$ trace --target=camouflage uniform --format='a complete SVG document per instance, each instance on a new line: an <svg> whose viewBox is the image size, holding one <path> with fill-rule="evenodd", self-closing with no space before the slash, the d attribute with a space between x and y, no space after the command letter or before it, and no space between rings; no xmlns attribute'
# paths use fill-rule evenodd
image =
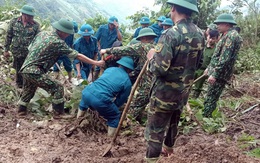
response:
<svg viewBox="0 0 260 163"><path fill-rule="evenodd" d="M197 70L196 69L195 75L195 79L201 76L202 75L209 64L212 56L215 49L215 45L214 47L205 47L205 49L203 55L203 62L201 67ZM194 89L193 96L194 98L198 98L202 90L203 85L205 81L207 78L206 76L197 81L194 85Z"/></svg>
<svg viewBox="0 0 260 163"><path fill-rule="evenodd" d="M156 160L160 155L163 144L166 149L172 149L174 144L177 133L177 127L183 107L187 102L190 91L190 87L194 79L194 74L202 55L204 45L205 45L203 34L201 30L196 25L192 23L191 19L182 19L174 24L176 25L166 30L163 32L155 49L156 52L150 61L148 67L149 70L154 76L152 83L150 95L150 106L148 112L148 120L145 132L145 137L148 144L146 156L147 159L155 158ZM165 134L166 131L166 137L164 140Z"/></svg>
<svg viewBox="0 0 260 163"><path fill-rule="evenodd" d="M77 51L70 48L68 46L57 34L56 31L50 32L43 31L38 34L32 42L28 48L29 53L20 71L23 76L25 81L22 94L18 104L25 106L33 97L38 86L44 89L52 95L53 95L53 104L59 104L64 101L63 96L64 92L63 91L63 86L55 81L51 80L45 73L52 67L61 55L68 55L69 58L74 58L78 55Z"/></svg>
<svg viewBox="0 0 260 163"><path fill-rule="evenodd" d="M4 47L6 52L7 51L11 50L13 57L13 66L16 71L16 82L19 87L23 86L23 81L22 76L18 73L28 53L28 49L27 49L29 45L35 36L40 32L40 28L39 24L35 21L33 21L33 23L26 24L25 28L22 21L22 16L20 16L20 17L12 19L10 22L7 32L7 34Z"/></svg>
<svg viewBox="0 0 260 163"><path fill-rule="evenodd" d="M119 47L121 48L116 48L106 51L109 53L111 53L116 56L130 56L135 57L134 62L135 60L136 66L135 71L131 72L130 77L134 78L132 82L133 83L140 72L147 59L146 60L146 55L148 51L152 48L154 48L154 44L152 43L142 43L140 42L130 46ZM146 72L142 77L137 88L132 101L130 107L133 112L133 117L141 116L141 114L144 110L146 106L149 102L149 92L151 83L151 79L152 77L150 73Z"/></svg>
<svg viewBox="0 0 260 163"><path fill-rule="evenodd" d="M216 80L216 81L213 85L209 84L206 97L204 104L204 111L203 115L207 117L211 117L212 113L215 109L217 104L216 104L224 88L226 83L231 79L235 62L237 58L237 55L241 45L242 41L242 39L234 28L230 28L224 36L223 34L216 46L216 48L213 55L210 63L208 67L208 76L212 75Z"/></svg>

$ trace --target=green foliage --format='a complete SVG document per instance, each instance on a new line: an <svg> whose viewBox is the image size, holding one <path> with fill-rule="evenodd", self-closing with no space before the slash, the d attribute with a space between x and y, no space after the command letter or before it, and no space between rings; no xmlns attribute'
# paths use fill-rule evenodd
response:
<svg viewBox="0 0 260 163"><path fill-rule="evenodd" d="M260 59L259 61L260 53L260 41L256 46L252 47L250 47L246 49L241 48L241 49L238 56L238 60L236 61L235 68L235 72L238 73L244 72L247 71L259 71L260 69Z"/></svg>
<svg viewBox="0 0 260 163"><path fill-rule="evenodd" d="M10 19L19 15L20 13L20 11L19 11L21 7L22 7L24 3L25 5L25 1L23 0L11 1L13 0L5 0L5 2L3 6L0 6L0 21L10 20Z"/></svg>
<svg viewBox="0 0 260 163"><path fill-rule="evenodd" d="M97 31L100 25L106 24L108 23L108 19L105 17L99 14L97 14L94 18L90 18L85 20L86 23L90 25L91 25L95 32Z"/></svg>
<svg viewBox="0 0 260 163"><path fill-rule="evenodd" d="M226 126L225 124L226 120L224 114L218 111L220 110L217 109L216 108L212 114L212 118L207 118L203 117L202 112L202 110L199 110L195 115L195 116L197 119L197 120L202 122L202 126L203 130L207 132L207 133L214 134L212 133L222 132L226 131Z"/></svg>
<svg viewBox="0 0 260 163"><path fill-rule="evenodd" d="M246 152L246 154L253 157L260 158L260 148L256 148L250 151Z"/></svg>
<svg viewBox="0 0 260 163"><path fill-rule="evenodd" d="M129 28L131 29L135 29L139 27L140 26L139 22L142 17L146 16L150 17L151 12L148 8L144 8L143 10L138 11L133 15L127 17L126 19L130 19L131 20L131 24Z"/></svg>

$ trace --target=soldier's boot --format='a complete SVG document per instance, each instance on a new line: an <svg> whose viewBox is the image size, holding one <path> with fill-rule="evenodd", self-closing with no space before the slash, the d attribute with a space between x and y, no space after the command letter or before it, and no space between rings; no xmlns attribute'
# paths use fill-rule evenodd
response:
<svg viewBox="0 0 260 163"><path fill-rule="evenodd" d="M55 115L62 115L64 112L64 102L57 104L52 103L52 107Z"/></svg>
<svg viewBox="0 0 260 163"><path fill-rule="evenodd" d="M60 73L58 72L54 72L54 77L55 79L59 79L60 75L59 77Z"/></svg>
<svg viewBox="0 0 260 163"><path fill-rule="evenodd" d="M72 72L68 72L68 79L71 84L72 80L71 82L72 77Z"/></svg>
<svg viewBox="0 0 260 163"><path fill-rule="evenodd" d="M22 105L19 105L18 110L17 111L19 115L25 115L27 111L27 107Z"/></svg>
<svg viewBox="0 0 260 163"><path fill-rule="evenodd" d="M159 157L154 157L156 158L145 158L145 161L148 163L156 163L159 159Z"/></svg>
<svg viewBox="0 0 260 163"><path fill-rule="evenodd" d="M110 137L114 136L115 133L117 128L112 127L108 126L108 130L107 135Z"/></svg>
<svg viewBox="0 0 260 163"><path fill-rule="evenodd" d="M84 116L85 112L85 111L80 110L82 109L78 109L77 115L77 119Z"/></svg>

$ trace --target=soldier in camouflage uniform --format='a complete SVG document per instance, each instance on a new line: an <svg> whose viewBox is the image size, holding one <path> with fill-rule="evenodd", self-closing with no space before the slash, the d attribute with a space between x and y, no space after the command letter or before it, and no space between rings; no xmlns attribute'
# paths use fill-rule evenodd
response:
<svg viewBox="0 0 260 163"><path fill-rule="evenodd" d="M103 49L101 53L103 53L102 54L106 52L109 54L111 53L115 56L131 56L136 57L135 62L137 62L137 65L135 69L131 74L130 76L134 78L135 79L139 74L146 60L146 55L148 51L152 48L154 48L154 39L157 35L154 33L152 29L148 28L145 28L141 29L137 38L135 39L140 40L140 42L132 45L121 47L109 49ZM134 95L133 101L131 103L130 107L134 114L132 115L139 121L141 121L142 113L149 102L149 93L151 81L151 74L147 73L145 73L142 77ZM134 80L131 82L133 83L136 81Z"/></svg>
<svg viewBox="0 0 260 163"><path fill-rule="evenodd" d="M147 56L150 61L147 69L154 75L150 95L150 105L148 111L148 119L145 132L145 138L147 142L146 161L149 162L156 162L162 152L167 155L172 154L175 140L178 132L177 127L183 107L187 102L190 91L190 88L194 80L194 74L199 65L205 43L203 33L192 21L190 17L193 12L198 13L197 0L168 0L167 3L171 5L171 17L175 25L171 28L164 31L161 36L158 43L155 48L150 50Z"/></svg>
<svg viewBox="0 0 260 163"><path fill-rule="evenodd" d="M28 53L28 49L27 49L29 45L35 36L39 33L40 29L39 23L38 23L33 19L35 15L35 11L33 7L26 5L24 5L20 10L22 14L20 17L12 19L10 22L7 32L7 34L4 47L5 50L4 55L6 58L10 58L9 50L11 50L13 57L13 66L16 71L16 83L19 88L22 88L23 83L23 79L21 75L18 73Z"/></svg>
<svg viewBox="0 0 260 163"><path fill-rule="evenodd" d="M66 37L73 33L73 23L65 19L61 19L58 21L53 23L52 25L56 30L49 32L44 31L39 33L34 39L28 48L29 53L24 63L21 68L20 72L24 78L24 82L22 94L20 99L18 103L19 104L18 113L21 114L25 114L27 109L27 105L34 95L38 86L44 89L53 96L52 103L53 108L54 112L58 115L63 113L64 109L64 101L63 97L64 93L63 86L56 81L54 81L49 77L46 74L48 71L54 64L58 60L61 55L68 55L68 57L72 59L76 58L82 61L87 63L92 64L103 67L105 63L102 61L95 61L79 53L75 50L71 49L64 41Z"/></svg>
<svg viewBox="0 0 260 163"><path fill-rule="evenodd" d="M203 62L201 67L196 71L195 75L195 79L203 75L203 74L205 70L209 64L212 56L214 52L217 41L218 41L219 33L217 30L210 30L207 38L207 42L203 53ZM193 98L198 98L202 90L203 85L205 81L207 78L205 75L204 77L197 81L194 85Z"/></svg>
<svg viewBox="0 0 260 163"><path fill-rule="evenodd" d="M234 66L237 56L239 50L242 42L242 39L238 33L232 26L237 24L231 14L220 14L214 22L217 26L219 31L222 35L217 45L209 65L205 72L209 76L208 81L209 84L206 97L204 104L204 111L203 115L206 117L211 117L212 113L215 109L220 96L224 88L226 83L230 80L232 75Z"/></svg>

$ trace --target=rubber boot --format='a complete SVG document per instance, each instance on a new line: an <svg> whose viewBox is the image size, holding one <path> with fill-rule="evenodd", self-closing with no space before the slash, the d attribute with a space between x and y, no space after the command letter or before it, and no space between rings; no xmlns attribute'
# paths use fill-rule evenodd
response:
<svg viewBox="0 0 260 163"><path fill-rule="evenodd" d="M148 163L156 163L159 159L159 157L155 157L157 158L145 158L145 161Z"/></svg>
<svg viewBox="0 0 260 163"><path fill-rule="evenodd" d="M84 116L85 112L85 111L80 110L82 109L78 109L77 115L77 119Z"/></svg>
<svg viewBox="0 0 260 163"><path fill-rule="evenodd" d="M72 72L68 72L68 79L71 84L72 80L71 82L72 77Z"/></svg>
<svg viewBox="0 0 260 163"><path fill-rule="evenodd" d="M112 127L108 126L108 131L107 135L110 137L114 136L115 133L117 128Z"/></svg>
<svg viewBox="0 0 260 163"><path fill-rule="evenodd" d="M27 111L27 107L22 105L19 105L18 110L18 114L21 115L25 115Z"/></svg>
<svg viewBox="0 0 260 163"><path fill-rule="evenodd" d="M64 102L57 104L52 103L52 105L54 112L55 115L60 115L64 113Z"/></svg>

